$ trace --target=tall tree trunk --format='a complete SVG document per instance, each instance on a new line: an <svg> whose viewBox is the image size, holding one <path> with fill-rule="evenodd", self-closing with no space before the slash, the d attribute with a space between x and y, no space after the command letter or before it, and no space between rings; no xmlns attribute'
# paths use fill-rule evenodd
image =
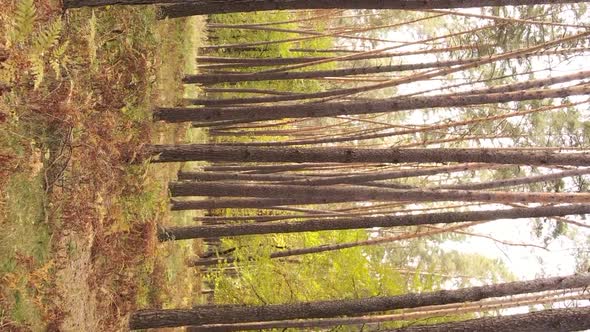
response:
<svg viewBox="0 0 590 332"><path fill-rule="evenodd" d="M288 118L311 118L335 116L405 111L429 108L454 107L473 105L554 98L562 98L570 96L590 94L590 85L584 85L560 88L532 90L498 93L465 95L461 94L449 94L434 96L395 98L383 100L342 103L324 103L288 105L231 108L227 109L214 107L208 108L159 108L154 111L154 119L169 122L205 121L242 120L243 123L267 120L276 120Z"/></svg>
<svg viewBox="0 0 590 332"><path fill-rule="evenodd" d="M257 94L280 95L293 95L293 92L281 91L269 90L259 89L237 88L203 88L203 92L208 93L248 93Z"/></svg>
<svg viewBox="0 0 590 332"><path fill-rule="evenodd" d="M504 299L499 301L481 301L474 303L459 304L449 308L442 308L443 306L432 306L432 310L384 315L372 315L356 317L326 318L299 320L291 320L260 322L228 324L219 324L190 327L186 332L221 332L268 329L289 328L309 329L326 328L341 325L372 324L383 322L416 320L420 319L487 311L512 308L520 306L539 304L549 304L571 300L583 300L582 296L578 295L541 298L537 295L525 300ZM439 328L434 331L456 331L452 329L462 327L459 332L472 331L484 331L488 326L494 331L520 331L518 326L507 323L500 323L499 320L508 319L512 321L518 318L512 316L497 316L497 320L489 321L488 320L475 322L477 320L463 321L438 325L418 326L422 328ZM539 322L533 327L547 327L547 321ZM530 331L559 331L548 327ZM558 324L559 320L549 320ZM528 316L521 318L538 318ZM446 326L450 329L441 329ZM570 316L560 317L565 319Z"/></svg>
<svg viewBox="0 0 590 332"><path fill-rule="evenodd" d="M524 208L517 208L501 210L458 212L430 213L413 215L352 218L324 219L288 222L202 226L178 227L161 228L159 234L160 241L215 237L249 235L256 234L287 233L328 230L361 229L376 227L414 226L436 224L447 224L461 222L470 222L503 219L510 219L533 218L590 213L590 205L571 205L571 206Z"/></svg>
<svg viewBox="0 0 590 332"><path fill-rule="evenodd" d="M487 317L458 322L419 326L414 326L406 328L383 330L389 332L463 332L467 331L490 332L504 331L519 332L565 332L586 330L590 328L590 307L575 308L551 309L522 314L493 317Z"/></svg>
<svg viewBox="0 0 590 332"><path fill-rule="evenodd" d="M328 60L332 59L336 62L352 61L374 59L379 59L414 55L449 52L460 50L476 50L483 45L460 45L460 46L426 49L415 51L381 53L360 55L348 58L334 57L303 57L281 58L241 58L219 57L215 57L197 56L197 63L229 64L233 65L237 64L251 67L254 66L274 66L296 64L304 63L322 60ZM562 52L566 52L569 50L565 50Z"/></svg>
<svg viewBox="0 0 590 332"><path fill-rule="evenodd" d="M264 174L294 171L305 171L316 170L314 171L329 169L334 166L341 166L341 164L333 163L299 163L295 164L266 165L254 165L250 166L242 165L222 165L204 166L203 171L220 172L226 171L231 172L248 172L251 174ZM354 165L361 167L361 164Z"/></svg>
<svg viewBox="0 0 590 332"><path fill-rule="evenodd" d="M296 1L286 0L266 1L252 0L236 2L232 0L212 1L203 0L163 7L163 16L171 18L219 13L247 12L256 11L295 9L331 9L335 8L346 9L434 9L467 8L489 6L510 6L544 4L572 3L585 2L581 0L431 0L427 1L419 0L366 0L362 1L340 0L300 0ZM64 6L68 8L84 6L91 6L121 3L128 4L146 3L150 4L162 2L162 0L69 0Z"/></svg>
<svg viewBox="0 0 590 332"><path fill-rule="evenodd" d="M590 168L579 169L567 170L562 172L558 172L533 176L529 176L499 180L477 183L471 183L452 185L448 185L437 187L437 189L459 189L478 190L521 185L556 180L568 177L578 176L590 174Z"/></svg>
<svg viewBox="0 0 590 332"><path fill-rule="evenodd" d="M258 306L236 305L204 306L198 306L191 309L164 309L142 310L137 311L131 315L129 325L130 329L141 329L163 327L173 327L210 324L266 321L302 318L315 318L345 316L356 316L365 313L452 303L483 300L481 299L560 289L566 289L584 287L590 285L590 274L580 274L571 276L549 278L506 283L453 290L448 290L419 294L409 294L397 296L364 298L365 299L323 301L289 304ZM586 316L585 321L590 322Z"/></svg>
<svg viewBox="0 0 590 332"><path fill-rule="evenodd" d="M284 184L307 185L359 184L381 180L387 180L447 173L469 171L485 168L490 169L497 167L497 165L469 163L449 166L432 167L384 172L375 172L361 173L343 174L339 176L312 176L306 176L302 174L277 175L273 174L247 174L232 172L188 172L182 171L178 173L178 180L213 181L231 180L236 181L280 181Z"/></svg>
<svg viewBox="0 0 590 332"><path fill-rule="evenodd" d="M269 208L278 206L299 205L311 204L306 200L286 198L273 198L269 199L263 198L227 198L225 199L215 199L193 200L171 200L172 205L170 209L174 211L189 210L207 210L223 208L247 208L256 209ZM317 202L317 204L321 204L321 202Z"/></svg>
<svg viewBox="0 0 590 332"><path fill-rule="evenodd" d="M543 203L547 204L574 203L581 203L590 202L590 193L548 192L513 192L460 190L400 189L378 188L360 185L334 186L313 186L279 185L263 183L251 184L220 182L204 182L200 183L180 182L172 182L169 186L172 196L238 197L250 197L267 198L284 197L299 200L311 199L315 202L319 201L323 203L379 201L399 201L422 202L451 201L498 203Z"/></svg>
<svg viewBox="0 0 590 332"><path fill-rule="evenodd" d="M384 237L360 241L323 245L312 247L286 250L273 252L269 256L271 259L276 258L289 257L324 252L333 251L363 246L375 245L409 239L435 235L469 227L481 222L476 222L474 223L462 224L423 232L402 234L402 235L388 237ZM201 258L192 260L189 264L189 266L209 266L216 265L220 263L227 263L229 264L240 261L234 257L216 257L214 258ZM255 258L251 256L250 260L254 260Z"/></svg>
<svg viewBox="0 0 590 332"><path fill-rule="evenodd" d="M489 148L459 149L400 149L392 148L370 149L363 149L348 147L313 147L309 148L226 146L202 144L187 144L183 145L152 145L148 151L156 158L155 162L199 161L252 162L287 162L302 163L306 162L369 163L442 163L455 162L468 163L472 162L480 163L528 165L555 165L590 166L590 152L564 153L549 151L538 152L527 150L505 150Z"/></svg>
<svg viewBox="0 0 590 332"><path fill-rule="evenodd" d="M335 77L381 73L406 71L430 68L439 68L465 64L477 61L477 59L463 59L459 60L454 60L430 62L426 62L411 64L389 65L382 65L366 67L324 70L293 72L261 73L251 72L245 73L231 72L227 72L212 74L204 74L188 75L183 78L183 83L202 83L206 84L231 83L250 81L290 80L293 79L304 79L328 77Z"/></svg>

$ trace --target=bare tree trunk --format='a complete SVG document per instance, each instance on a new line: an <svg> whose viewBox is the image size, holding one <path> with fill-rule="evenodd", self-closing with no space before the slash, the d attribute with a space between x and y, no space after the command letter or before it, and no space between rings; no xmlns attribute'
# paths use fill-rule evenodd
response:
<svg viewBox="0 0 590 332"><path fill-rule="evenodd" d="M397 296L364 298L365 299L322 301L290 304L259 306L235 305L207 306L198 306L191 309L165 309L139 310L132 314L129 325L130 329L141 329L163 327L172 327L224 323L234 323L279 320L302 318L314 318L358 315L364 313L444 304L479 300L491 297L497 297L559 289L564 289L584 287L590 285L590 274L580 274L571 276L548 278L458 289L419 294L409 294ZM588 325L587 311L583 319Z"/></svg>
<svg viewBox="0 0 590 332"><path fill-rule="evenodd" d="M544 4L572 3L585 2L581 0L430 0L426 2L422 0L391 0L387 1L377 0L352 1L348 0L300 0L296 1L280 0L270 2L253 0L237 2L231 0L213 1L202 0L204 1L193 1L189 3L177 4L163 7L163 16L171 18L219 13L245 12L274 10L297 9L331 9L335 8L346 9L436 9L465 8L489 6L509 6ZM68 8L114 4L118 3L129 4L173 2L172 1L154 0L69 0L64 6Z"/></svg>
<svg viewBox="0 0 590 332"><path fill-rule="evenodd" d="M470 223L458 225L422 232L404 234L397 236L384 237L360 241L324 245L312 247L286 250L274 252L269 255L271 259L276 258L296 256L324 252L333 251L363 246L375 245L409 239L430 236L465 228L472 226L481 222ZM189 264L189 266L210 266L222 263L229 264L240 261L234 257L214 257L216 258L196 259L192 260ZM251 257L250 260L255 260L255 257Z"/></svg>
<svg viewBox="0 0 590 332"><path fill-rule="evenodd" d="M506 150L489 148L473 149L398 149L394 148L364 149L345 147L317 147L305 148L283 147L262 147L228 146L200 144L186 144L184 145L152 145L148 151L156 158L154 162L203 161L251 162L286 162L303 163L307 162L318 163L324 162L329 163L408 163L412 162L425 163L446 163L451 162L526 165L555 165L590 166L590 152L564 153L550 151Z"/></svg>
<svg viewBox="0 0 590 332"><path fill-rule="evenodd" d="M244 174L232 172L179 172L178 179L183 180L210 181L230 180L257 181L280 181L284 184L305 185L322 185L345 184L359 184L381 180L387 180L447 173L468 171L480 169L491 169L497 167L497 165L483 164L461 164L449 166L432 167L384 172L359 173L345 174L338 176L318 176L310 177L303 174L299 175L248 174Z"/></svg>
<svg viewBox="0 0 590 332"><path fill-rule="evenodd" d="M415 215L368 217L360 218L347 218L308 220L292 222L245 224L161 228L159 234L160 241L229 236L237 236L257 234L288 233L328 230L359 229L379 227L416 226L422 225L444 224L504 219L514 219L559 216L590 213L590 205L573 205L569 206L557 206L529 208L517 208L501 210L458 212L434 213L419 214Z"/></svg>
<svg viewBox="0 0 590 332"><path fill-rule="evenodd" d="M330 163L298 163L296 164L266 165L255 165L251 166L241 165L217 165L204 167L203 170L209 172L221 172L225 171L234 172L247 172L259 174L277 173L280 172L295 171L316 170L327 169L340 164ZM354 166L361 166L360 164Z"/></svg>
<svg viewBox="0 0 590 332"><path fill-rule="evenodd" d="M562 98L570 96L590 94L590 85L582 85L562 88L483 94L450 94L434 96L396 98L366 102L334 103L324 103L296 105L245 107L225 109L221 108L159 108L154 111L154 119L173 123L191 121L218 121L229 120L240 121L244 123L267 120L276 120L288 118L311 118L360 114L368 114L414 110L428 108L455 107L517 101L534 100L549 98Z"/></svg>
<svg viewBox="0 0 590 332"><path fill-rule="evenodd" d="M287 328L324 328L341 325L366 324L371 324L383 322L415 320L423 318L443 317L447 315L457 315L461 314L511 308L519 306L539 304L548 304L572 300L583 300L583 296L577 295L550 297L541 297L537 295L526 300L520 299L515 300L511 299L498 301L481 301L474 303L457 304L449 308L440 308L445 306L432 306L432 310L428 310L386 315L372 315L356 317L330 318L325 318L302 320L291 320L247 323L205 325L192 327L186 332L219 332ZM507 329L501 329L496 320L494 324L489 321L475 323L475 320L455 322L466 329L459 329L460 332L471 331L479 331L491 324L490 328L499 328L492 331L519 331L517 326L510 326L504 325ZM515 320L514 316L499 316L494 318ZM556 331L549 328L541 328L533 331ZM453 331L453 323L446 323L445 327L449 327L449 331ZM534 325L545 327L545 322L539 323L544 325ZM429 325L429 329L437 325ZM501 302L497 304L492 302Z"/></svg>
<svg viewBox="0 0 590 332"><path fill-rule="evenodd" d="M206 84L229 83L252 81L287 80L296 79L306 79L328 77L335 77L381 73L406 71L431 68L440 68L466 64L476 61L478 59L463 59L459 60L453 60L410 64L390 65L381 65L369 67L364 67L340 69L310 71L292 72L264 73L248 72L249 73L239 72L225 72L213 74L204 74L188 75L183 78L183 83L201 83Z"/></svg>
<svg viewBox="0 0 590 332"><path fill-rule="evenodd" d="M197 62L200 63L227 64L233 65L256 66L273 66L297 64L323 60L328 60L332 59L336 62L354 61L363 60L389 58L414 55L449 52L460 50L476 50L480 47L484 47L481 45L461 45L463 46L458 46L439 48L426 49L415 51L379 53L375 54L366 54L348 58L332 57L303 57L281 58L240 58L218 57L209 57L201 56L197 57ZM565 50L562 52L566 52L569 50Z"/></svg>
<svg viewBox="0 0 590 332"><path fill-rule="evenodd" d="M590 328L590 307L576 308L551 309L523 314L493 317L488 317L458 322L419 326L415 326L406 328L383 330L389 332L462 332L467 331L490 332L504 331L523 332L560 332L581 331Z"/></svg>
<svg viewBox="0 0 590 332"><path fill-rule="evenodd" d="M268 90L259 89L237 88L203 88L203 91L207 93L250 93L257 94L280 95L293 95L293 92L282 91Z"/></svg>
<svg viewBox="0 0 590 332"><path fill-rule="evenodd" d="M515 178L498 180L478 183L472 183L452 185L448 185L437 187L437 189L459 189L478 190L521 185L556 180L568 177L585 175L586 174L590 174L590 168L585 168L581 169L576 169L560 172Z"/></svg>
<svg viewBox="0 0 590 332"><path fill-rule="evenodd" d="M394 201L429 202L448 201L499 203L551 203L555 204L564 203L581 203L590 202L590 193L550 192L514 192L459 190L403 189L378 188L360 185L334 186L279 185L263 183L251 184L220 182L203 182L199 183L181 182L173 182L169 186L172 196L238 197L253 197L271 199L277 197L283 197L296 200L300 200L305 203L310 204L318 202L324 203L379 201L389 202ZM312 200L307 203L307 199Z"/></svg>

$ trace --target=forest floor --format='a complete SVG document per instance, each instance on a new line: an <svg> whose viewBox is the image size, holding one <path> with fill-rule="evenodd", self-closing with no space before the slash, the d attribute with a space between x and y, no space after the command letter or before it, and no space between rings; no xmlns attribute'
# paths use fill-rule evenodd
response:
<svg viewBox="0 0 590 332"><path fill-rule="evenodd" d="M113 7L75 10L63 13L57 0L6 0L0 13L0 59L8 55L0 64L0 246L0 331L125 331L128 314L137 307L164 307L191 306L201 293L199 275L184 266L185 258L201 251L199 243L174 243L157 245L156 224L188 224L195 217L189 213L172 215L169 211L167 183L183 165L150 165L141 152L151 142L204 141L205 133L183 126L167 126L151 123L151 110L154 105L175 105L185 94L194 95L196 90L184 91L180 79L184 72L194 71L196 50L201 41L202 19L197 17L181 20L157 21L155 7Z"/></svg>

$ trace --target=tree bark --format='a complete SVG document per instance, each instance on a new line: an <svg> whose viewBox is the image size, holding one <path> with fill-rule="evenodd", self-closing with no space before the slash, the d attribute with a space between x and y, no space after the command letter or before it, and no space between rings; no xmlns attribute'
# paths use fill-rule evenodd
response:
<svg viewBox="0 0 590 332"><path fill-rule="evenodd" d="M498 203L542 203L549 204L572 203L583 203L590 202L590 193L573 193L565 192L561 193L541 192L507 192L493 191L416 189L408 188L403 189L381 188L359 185L335 186L314 186L278 185L262 183L250 184L219 182L203 182L199 183L181 182L174 182L169 185L171 196L237 197L252 197L266 199L284 198L296 201L300 204L326 204L331 203L376 201L389 202L433 202L448 201Z"/></svg>
<svg viewBox="0 0 590 332"><path fill-rule="evenodd" d="M506 219L539 218L543 217L560 216L590 213L590 205L571 205L569 206L557 206L529 208L517 208L500 210L435 213L429 213L413 215L368 217L356 218L321 219L290 222L270 223L242 224L206 226L175 227L161 228L159 234L160 241L229 236L237 236L257 234L288 233L328 230L361 229L376 227L414 226L436 224L448 224L460 222L467 222Z"/></svg>
<svg viewBox="0 0 590 332"><path fill-rule="evenodd" d="M280 95L291 95L295 93L291 92L283 91L267 90L259 89L237 88L203 88L203 92L208 93L248 93L257 94Z"/></svg>
<svg viewBox="0 0 590 332"><path fill-rule="evenodd" d="M570 296L562 296L550 298L541 298L537 295L525 300L521 299L514 300L482 301L471 303L447 305L450 309L445 306L433 306L431 310L418 311L384 315L371 315L356 317L326 318L299 320L291 320L259 322L228 324L219 324L196 326L190 327L186 332L222 332L286 328L326 328L341 325L371 324L383 322L416 320L424 318L444 317L445 316L512 308L519 306L539 304L549 304L571 300L584 300L583 296L578 295ZM492 328L498 327L498 330L494 329L491 331L518 331L518 327L506 322L506 330L500 328L500 322L480 321L482 322L460 321L455 325L465 327L459 332L482 330L480 325ZM448 330L443 329L440 331L453 331L454 323L445 323ZM500 316L493 318L514 320L513 316ZM532 331L554 331L550 327ZM434 328L439 325L419 326L427 328Z"/></svg>
<svg viewBox="0 0 590 332"><path fill-rule="evenodd" d="M232 165L226 166L222 165L206 166L202 169L205 171L220 172L224 171L235 172L248 172L252 174L264 174L294 171L317 170L326 169L340 164L330 163L299 163L295 164L266 165L254 165L250 166L242 165Z"/></svg>
<svg viewBox="0 0 590 332"><path fill-rule="evenodd" d="M360 1L352 0L300 0L296 1L282 0L270 1L252 0L236 2L231 0L205 1L193 1L189 3L179 4L163 7L162 12L163 17L174 18L197 15L204 15L218 13L249 12L254 11L306 9L406 9L439 9L468 8L488 6L510 6L544 4L573 3L584 2L581 0L431 0L427 1L421 0L366 0ZM64 5L68 8L85 6L96 6L95 2L110 4L130 2L131 4L144 3L152 4L164 1L158 0L103 0L99 1L91 0L70 0Z"/></svg>
<svg viewBox="0 0 590 332"><path fill-rule="evenodd" d="M503 150L490 148L458 149L400 149L392 148L370 149L363 149L347 147L314 147L310 148L276 147L223 146L211 144L186 144L182 145L152 145L148 151L156 158L154 162L203 161L220 162L287 162L302 163L306 162L367 163L442 163L455 162L468 163L472 162L480 163L524 165L555 165L590 166L590 152L564 153L549 151L538 152L527 150Z"/></svg>
<svg viewBox="0 0 590 332"><path fill-rule="evenodd" d="M346 184L360 184L374 181L433 175L444 173L460 172L481 169L492 169L499 165L489 164L468 163L449 166L431 167L384 172L355 173L336 176L321 176L289 175L261 174L247 174L232 172L188 172L182 171L178 173L178 180L213 181L227 180L240 181L280 181L284 184L305 185L323 185Z"/></svg>
<svg viewBox="0 0 590 332"><path fill-rule="evenodd" d="M273 66L298 64L322 60L328 60L332 59L336 62L355 61L359 60L378 59L414 55L449 52L460 50L477 50L481 45L469 45L465 46L461 45L459 46L427 49L415 51L381 53L360 55L355 57L344 58L336 57L302 57L280 58L241 58L219 57L211 57L201 56L197 57L197 63L203 63L241 65L252 67L255 66Z"/></svg>
<svg viewBox="0 0 590 332"><path fill-rule="evenodd" d="M590 328L590 307L575 308L551 309L515 315L481 318L458 322L419 326L414 326L406 328L383 330L389 332L463 332L467 331L490 332L504 331L521 332L561 332L582 331Z"/></svg>
<svg viewBox="0 0 590 332"><path fill-rule="evenodd" d="M452 185L439 186L437 189L459 189L478 190L521 185L556 180L568 177L590 174L590 168L585 168L581 169L576 169L560 172L515 178L498 180L478 183L471 183Z"/></svg>
<svg viewBox="0 0 590 332"><path fill-rule="evenodd" d="M163 309L139 310L131 315L129 325L130 329L141 329L163 327L173 327L208 324L250 322L293 319L298 318L315 318L345 316L357 316L363 313L418 307L479 300L492 297L497 297L552 290L584 287L590 285L590 273L570 276L549 278L505 283L454 290L446 290L420 294L412 293L398 296L363 298L365 299L323 301L276 305L256 306L238 305L198 306L191 309ZM585 315L584 320L590 322Z"/></svg>
<svg viewBox="0 0 590 332"><path fill-rule="evenodd" d="M432 68L439 68L465 64L477 61L477 59L465 59L461 60L454 60L395 65L381 65L368 67L364 67L340 69L293 72L261 73L252 72L248 73L224 72L225 73L188 75L183 78L183 83L201 83L206 84L229 83L252 81L286 80L297 79L305 79L327 77L337 77L355 75L362 75L380 73L404 71Z"/></svg>
<svg viewBox="0 0 590 332"><path fill-rule="evenodd" d="M429 108L454 107L531 100L536 100L550 98L562 98L570 96L590 94L590 85L563 88L531 90L499 93L465 95L459 94L449 94L433 96L394 98L383 100L342 103L323 103L290 105L245 107L224 109L215 107L205 108L187 108L183 107L171 108L157 108L154 112L154 120L160 120L173 123L191 121L201 122L206 121L240 120L244 123L267 120L276 120L288 118L310 118L362 114L368 114L405 111Z"/></svg>
<svg viewBox="0 0 590 332"><path fill-rule="evenodd" d="M172 205L170 209L174 211L189 210L208 210L222 208L249 208L258 209L289 205L300 205L311 204L306 200L286 198L234 198L236 199L229 198L224 199L214 199L192 200L185 200L181 201L177 200L171 200ZM322 204L319 200L316 204Z"/></svg>

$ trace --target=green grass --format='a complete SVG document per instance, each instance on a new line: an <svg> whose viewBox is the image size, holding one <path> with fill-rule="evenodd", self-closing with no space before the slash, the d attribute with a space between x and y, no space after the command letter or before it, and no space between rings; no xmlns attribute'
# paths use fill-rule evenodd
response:
<svg viewBox="0 0 590 332"><path fill-rule="evenodd" d="M51 235L49 227L45 224L44 201L45 194L41 188L41 176L30 177L26 174L22 173L16 175L9 180L5 190L9 198L5 210L7 222L2 223L3 230L0 234L0 277L4 286L0 288L2 300L8 301L7 312L0 312L0 322L8 322L12 321L18 324L30 324L32 329L41 329L42 310L36 303L38 294L35 288L35 282L30 276L36 267L41 267L47 264L50 253L50 245Z"/></svg>
<svg viewBox="0 0 590 332"><path fill-rule="evenodd" d="M140 279L137 301L139 307L189 307L198 301L200 293L200 278L194 269L188 268L185 263L186 259L201 251L200 241L181 241L160 244L152 257L144 265ZM166 20L158 23L158 33L161 38L159 52L166 61L159 67L157 85L159 106L174 106L182 103L182 98L196 97L200 90L195 86L182 86L181 81L182 75L195 72L196 68L195 58L198 46L203 42L201 32L203 24L200 18L193 17L181 20ZM148 166L148 178L158 179L159 187L159 197L165 197L158 223L165 225L187 225L194 224L193 218L199 214L194 211L168 213L168 201L167 182L175 180L178 169L197 167L203 163L185 163L181 164L161 164ZM167 125L159 123L155 125L153 143L204 142L207 138L205 130L191 129L187 124L175 125Z"/></svg>

